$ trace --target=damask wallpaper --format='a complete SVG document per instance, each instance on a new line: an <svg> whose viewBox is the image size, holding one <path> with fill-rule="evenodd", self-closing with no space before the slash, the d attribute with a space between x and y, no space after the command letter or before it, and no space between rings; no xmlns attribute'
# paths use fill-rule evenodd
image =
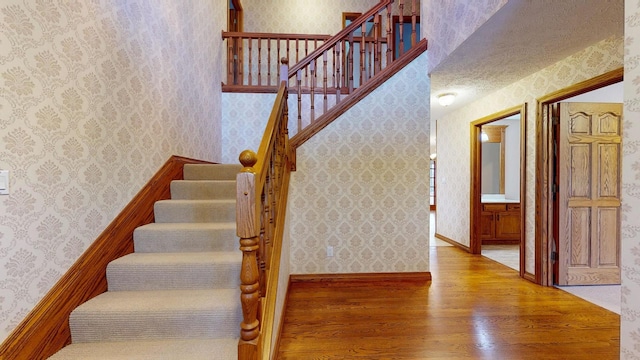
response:
<svg viewBox="0 0 640 360"><path fill-rule="evenodd" d="M297 171L293 173L290 188L289 208L291 241L291 272L295 274L318 273L404 272L429 271L428 244L429 209L428 198L429 80L426 73L427 55L423 54L388 81L299 148L297 152ZM335 256L327 257L327 246L333 246Z"/></svg>
<svg viewBox="0 0 640 360"><path fill-rule="evenodd" d="M437 145L438 162L437 233L468 246L470 237L469 230L470 166L469 123L483 117L528 102L526 137L526 214L526 272L534 273L535 170L535 137L536 99L541 96L623 66L623 38L611 38L600 42L571 56L448 115L438 121L438 140Z"/></svg>
<svg viewBox="0 0 640 360"><path fill-rule="evenodd" d="M625 1L625 66L624 95L625 99L624 118L622 173L623 202L622 225L622 287L621 310L621 359L629 360L634 359L640 359L640 300L640 244L640 184L640 125L638 121L640 116L640 4L636 1Z"/></svg>
<svg viewBox="0 0 640 360"><path fill-rule="evenodd" d="M509 1L507 0L455 0L451 1L425 1L421 3L424 16L422 20L425 38L429 39L429 58L428 71L430 72L466 39L504 5Z"/></svg>
<svg viewBox="0 0 640 360"><path fill-rule="evenodd" d="M10 170L10 195L0 196L0 341L6 337L124 206L172 154L214 161L221 161L221 114L220 77L222 65L220 32L226 25L226 1L180 1L158 0L89 1L5 0L0 3L0 169Z"/></svg>

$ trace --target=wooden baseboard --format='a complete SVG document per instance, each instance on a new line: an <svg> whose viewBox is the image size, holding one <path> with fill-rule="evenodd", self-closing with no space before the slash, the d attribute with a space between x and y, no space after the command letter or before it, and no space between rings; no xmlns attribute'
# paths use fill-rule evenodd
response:
<svg viewBox="0 0 640 360"><path fill-rule="evenodd" d="M519 245L521 240L517 239L513 239L505 240L507 239L489 240L485 239L483 240L482 241L482 245Z"/></svg>
<svg viewBox="0 0 640 360"><path fill-rule="evenodd" d="M36 306L0 346L0 359L26 360L47 358L71 342L71 337L68 319L70 312L83 303L107 290L106 267L110 261L133 252L133 230L138 227L154 221L153 205L156 201L170 198L170 181L183 179L183 164L207 162L176 156L172 156L107 227Z"/></svg>
<svg viewBox="0 0 640 360"><path fill-rule="evenodd" d="M471 253L471 251L470 247L462 244L454 240L440 234L436 233L435 232L435 237L452 245L467 252Z"/></svg>
<svg viewBox="0 0 640 360"><path fill-rule="evenodd" d="M433 280L430 272L397 272L395 273L349 273L327 274L295 274L290 276L290 283L313 282L381 282L385 281L402 282L425 282Z"/></svg>

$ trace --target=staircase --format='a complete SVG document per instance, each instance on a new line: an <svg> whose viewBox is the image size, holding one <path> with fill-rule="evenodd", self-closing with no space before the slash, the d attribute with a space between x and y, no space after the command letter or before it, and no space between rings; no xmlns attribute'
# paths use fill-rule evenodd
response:
<svg viewBox="0 0 640 360"><path fill-rule="evenodd" d="M235 165L205 165L185 164L184 169L184 180L171 182L171 199L156 202L154 208L155 222L138 228L134 232L135 252L113 261L107 267L108 291L86 302L73 311L69 320L73 343L49 358L55 360L84 359L236 359L241 317L239 278L242 256L238 249L235 217L236 175L242 167Z"/></svg>

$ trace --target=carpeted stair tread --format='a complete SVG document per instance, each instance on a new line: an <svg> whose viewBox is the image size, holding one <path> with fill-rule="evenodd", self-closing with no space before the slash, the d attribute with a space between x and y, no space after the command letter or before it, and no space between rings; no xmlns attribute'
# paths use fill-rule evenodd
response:
<svg viewBox="0 0 640 360"><path fill-rule="evenodd" d="M88 301L77 308L70 314L70 325L73 343L121 341L160 339L213 338L235 338L239 336L238 324L241 320L241 310L238 289L214 289L210 290L174 290L152 291L108 291Z"/></svg>
<svg viewBox="0 0 640 360"><path fill-rule="evenodd" d="M170 185L172 199L235 199L236 195L236 180L173 180Z"/></svg>
<svg viewBox="0 0 640 360"><path fill-rule="evenodd" d="M186 180L235 180L237 174L243 167L239 164L185 164L184 168L183 177Z"/></svg>
<svg viewBox="0 0 640 360"><path fill-rule="evenodd" d="M234 221L229 222L201 223L152 223L136 228L134 232L134 244L135 252L139 253L154 252L187 252L210 251L238 251L239 242L236 233L236 225Z"/></svg>
<svg viewBox="0 0 640 360"><path fill-rule="evenodd" d="M224 199L222 200L167 200L157 201L154 205L155 222L166 223L184 222L185 223L212 222L222 221L226 222L235 220L235 199Z"/></svg>
<svg viewBox="0 0 640 360"><path fill-rule="evenodd" d="M208 339L186 340L165 340L130 342L114 342L71 344L48 359L53 360L111 360L115 359L130 360L199 360L207 359L216 360L237 360L237 354L238 338L228 339Z"/></svg>
<svg viewBox="0 0 640 360"><path fill-rule="evenodd" d="M237 289L240 285L239 276L242 258L241 252L207 252L185 253L133 253L110 262L107 268L107 280L109 291L128 291L198 289L227 288Z"/></svg>

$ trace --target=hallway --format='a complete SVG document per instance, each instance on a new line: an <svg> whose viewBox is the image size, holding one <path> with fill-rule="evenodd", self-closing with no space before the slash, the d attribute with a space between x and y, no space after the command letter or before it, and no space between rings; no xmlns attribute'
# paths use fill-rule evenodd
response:
<svg viewBox="0 0 640 360"><path fill-rule="evenodd" d="M558 289L538 286L520 278L513 270L484 257L470 255L450 246L431 247L431 272L434 280L428 284L411 282L361 283L345 282L323 283L293 283L290 289L279 350L279 359L517 359L617 359L619 355L619 315L613 313Z"/></svg>

